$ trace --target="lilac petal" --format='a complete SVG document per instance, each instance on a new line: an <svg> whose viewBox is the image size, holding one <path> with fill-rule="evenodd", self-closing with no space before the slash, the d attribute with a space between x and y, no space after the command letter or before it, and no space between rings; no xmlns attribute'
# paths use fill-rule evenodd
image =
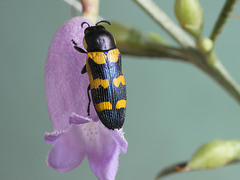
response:
<svg viewBox="0 0 240 180"><path fill-rule="evenodd" d="M48 165L49 166L55 169L60 172L64 172L69 171L75 168L80 165L82 161L83 161L86 154L86 145L84 141L83 136L78 126L74 125L73 125L69 131L61 136L60 137L57 142L50 151L47 157L46 161Z"/></svg>
<svg viewBox="0 0 240 180"><path fill-rule="evenodd" d="M122 129L118 130L117 129L113 130L108 130L111 135L116 142L120 148L121 152L125 154L126 153L128 144L125 138L124 139L124 134Z"/></svg>
<svg viewBox="0 0 240 180"><path fill-rule="evenodd" d="M92 24L85 19L80 17L75 17L63 24L56 33L53 38L49 49L45 67L45 80L46 94L49 114L53 125L54 130L57 131L68 128L69 124L69 118L72 112L76 112L78 114L83 116L87 114L87 107L88 103L87 88L89 84L89 78L87 74L81 74L82 69L86 63L86 54L76 51L73 46L71 39L73 39L78 43L81 48L84 48L82 44L84 33L84 28L81 28L81 23L85 21L91 25ZM95 119L97 115L94 109L93 105L91 105L91 119Z"/></svg>
<svg viewBox="0 0 240 180"><path fill-rule="evenodd" d="M77 114L73 112L70 117L69 119L69 123L72 124L85 124L86 123L94 121L93 120L89 118L81 116L80 116Z"/></svg>
<svg viewBox="0 0 240 180"><path fill-rule="evenodd" d="M56 131L50 133L46 132L45 135L44 139L47 144L52 144L56 143L56 142L64 133L69 132L67 131L71 128L66 129L68 130Z"/></svg>
<svg viewBox="0 0 240 180"><path fill-rule="evenodd" d="M92 170L99 180L114 180L117 172L118 167L119 149L118 145L109 133L106 127L102 125L103 124L99 121L94 123L98 125L96 125L95 129L97 129L98 135L95 139L95 140L94 144L88 144L89 146L87 154L89 163Z"/></svg>

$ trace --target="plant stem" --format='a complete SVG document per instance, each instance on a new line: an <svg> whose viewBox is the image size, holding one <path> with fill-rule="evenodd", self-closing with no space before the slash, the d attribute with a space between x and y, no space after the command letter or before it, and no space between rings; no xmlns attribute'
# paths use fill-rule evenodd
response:
<svg viewBox="0 0 240 180"><path fill-rule="evenodd" d="M110 32L111 32L114 37L121 54L136 56L149 57L168 58L180 61L184 61L187 62L187 55L182 49L171 46L170 46L168 42L163 38L159 34L151 32L142 32L135 28L134 27L117 22L112 21L111 26L107 25L103 26Z"/></svg>
<svg viewBox="0 0 240 180"><path fill-rule="evenodd" d="M189 61L190 61L203 71L206 73L222 86L230 95L234 97L237 102L240 103L240 86L228 72L222 64L221 62L216 55L214 51L207 55L200 54L200 53L194 50L190 54L189 59L190 57Z"/></svg>
<svg viewBox="0 0 240 180"><path fill-rule="evenodd" d="M118 47L121 53L122 54L134 56L148 57L167 58L179 61L188 62L187 60L187 56L182 50L168 46L161 45L155 44L146 44L143 46L129 46L125 44L121 44L121 42L118 42Z"/></svg>
<svg viewBox="0 0 240 180"><path fill-rule="evenodd" d="M165 31L174 39L183 47L187 49L190 48L195 48L196 46L195 42L181 29L155 4L152 0L134 0L137 4L147 12Z"/></svg>
<svg viewBox="0 0 240 180"><path fill-rule="evenodd" d="M185 170L186 167L187 169L187 163L189 162L185 161L187 162L183 162L175 164L171 166L167 167L161 171L159 173L155 179L156 180L158 180L164 177L172 174L182 172L186 172L190 170L188 169ZM178 169L182 169L183 170L178 170Z"/></svg>
<svg viewBox="0 0 240 180"><path fill-rule="evenodd" d="M82 16L86 18L91 21L91 22L96 23L98 15L99 5L99 0L80 0L80 1L82 4L83 9Z"/></svg>
<svg viewBox="0 0 240 180"><path fill-rule="evenodd" d="M194 64L214 79L230 94L240 103L240 86L231 76L226 70L217 57L213 51L210 55L204 55L197 49L196 45L192 39L176 25L174 23L161 9L157 7L158 6L151 1L153 0L133 0L137 3L160 25L161 25L166 32L170 35L183 47L182 51L185 52L185 55L188 56L187 61ZM234 1L236 0L229 0L227 7L233 7ZM217 26L220 27L222 26ZM218 29L220 28L215 28Z"/></svg>
<svg viewBox="0 0 240 180"><path fill-rule="evenodd" d="M222 64L220 60L217 57L215 53L216 52L212 52L210 56L209 56L207 60L209 65L208 68L210 68L209 74L221 85L239 102L240 104L240 86L231 76Z"/></svg>
<svg viewBox="0 0 240 180"><path fill-rule="evenodd" d="M210 38L211 38L213 42L215 42L218 36L221 32L226 22L235 6L237 2L237 0L226 0L225 4L223 8L224 9L222 9L217 21L216 22L211 34Z"/></svg>

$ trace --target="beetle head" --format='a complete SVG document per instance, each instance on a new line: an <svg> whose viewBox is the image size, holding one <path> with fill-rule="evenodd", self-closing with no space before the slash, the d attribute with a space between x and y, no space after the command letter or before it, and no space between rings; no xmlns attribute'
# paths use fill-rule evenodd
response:
<svg viewBox="0 0 240 180"><path fill-rule="evenodd" d="M116 48L116 45L113 37L111 33L106 30L104 26L97 24L104 22L110 24L108 21L102 20L104 21L100 21L94 26L90 26L87 22L83 22L81 25L82 28L84 24L87 24L88 26L85 30L84 32L85 36L83 42L84 46L87 50L88 52L99 51L103 51L112 49Z"/></svg>

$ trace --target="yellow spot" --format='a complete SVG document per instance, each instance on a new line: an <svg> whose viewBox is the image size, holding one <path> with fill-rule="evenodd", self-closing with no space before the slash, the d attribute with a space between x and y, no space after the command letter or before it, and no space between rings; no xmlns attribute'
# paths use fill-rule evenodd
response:
<svg viewBox="0 0 240 180"><path fill-rule="evenodd" d="M104 110L112 110L112 104L109 102L102 102L98 104L95 104L95 109L99 112L103 111Z"/></svg>
<svg viewBox="0 0 240 180"><path fill-rule="evenodd" d="M90 78L90 85L91 89L97 89L100 85L104 88L106 88L104 89L108 88L109 84L109 80L107 79L96 79L94 80Z"/></svg>
<svg viewBox="0 0 240 180"><path fill-rule="evenodd" d="M104 88L108 88L109 84L109 80L107 79L99 79L99 78L94 80L92 74L92 73L89 66L88 61L87 59L86 64L86 68L89 76L90 82L90 88L93 89L97 89L100 85ZM93 54L92 51L91 53ZM88 56L89 58L89 55Z"/></svg>
<svg viewBox="0 0 240 180"><path fill-rule="evenodd" d="M118 56L120 53L118 49L112 49L114 50L110 50L107 54L108 60L111 62L117 62L118 60Z"/></svg>
<svg viewBox="0 0 240 180"><path fill-rule="evenodd" d="M88 52L87 56L87 60L89 58L93 59L93 61L97 64L104 64L106 62L105 58L106 60L106 55L102 52Z"/></svg>
<svg viewBox="0 0 240 180"><path fill-rule="evenodd" d="M119 100L116 104L116 109L126 108L126 100Z"/></svg>
<svg viewBox="0 0 240 180"><path fill-rule="evenodd" d="M113 84L117 87L119 87L120 83L122 83L122 85L125 85L125 80L123 75L121 75L117 78L114 78L113 80Z"/></svg>

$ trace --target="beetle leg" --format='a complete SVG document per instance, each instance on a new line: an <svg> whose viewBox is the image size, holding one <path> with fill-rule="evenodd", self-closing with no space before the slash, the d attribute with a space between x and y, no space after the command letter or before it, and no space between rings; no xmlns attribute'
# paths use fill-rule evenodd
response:
<svg viewBox="0 0 240 180"><path fill-rule="evenodd" d="M74 45L77 46L78 45L73 39L71 40Z"/></svg>
<svg viewBox="0 0 240 180"><path fill-rule="evenodd" d="M74 48L78 51L82 53L88 53L86 51L81 48L77 46L74 46Z"/></svg>
<svg viewBox="0 0 240 180"><path fill-rule="evenodd" d="M79 47L78 46L78 45L73 39L71 40L74 45L74 48L78 51L82 53L88 53L86 51Z"/></svg>
<svg viewBox="0 0 240 180"><path fill-rule="evenodd" d="M90 105L91 101L89 92L90 90L90 83L87 89L88 97L89 100L88 105L87 111L88 115L89 117L90 115Z"/></svg>
<svg viewBox="0 0 240 180"><path fill-rule="evenodd" d="M76 47L77 45L77 44L72 38L72 42Z"/></svg>
<svg viewBox="0 0 240 180"><path fill-rule="evenodd" d="M84 65L84 67L82 69L81 74L85 74L87 72L86 67L86 65Z"/></svg>

